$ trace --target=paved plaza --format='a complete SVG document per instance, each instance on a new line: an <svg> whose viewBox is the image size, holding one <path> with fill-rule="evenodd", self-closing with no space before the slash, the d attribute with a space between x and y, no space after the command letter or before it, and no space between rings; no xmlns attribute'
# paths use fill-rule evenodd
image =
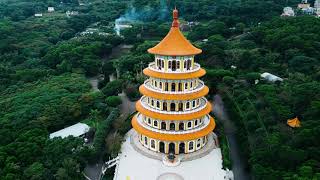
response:
<svg viewBox="0 0 320 180"><path fill-rule="evenodd" d="M145 148L144 149L137 147L138 143L130 141L135 141L135 130L130 130L126 136L126 139L122 146L120 157L120 160L116 168L114 180L223 180L226 175L226 171L222 169L222 159L221 150L215 146L213 140L209 141L206 148L196 154L191 154L187 156L182 156L180 165L173 167L166 166L162 161L161 153L156 153L150 154L150 151Z"/></svg>

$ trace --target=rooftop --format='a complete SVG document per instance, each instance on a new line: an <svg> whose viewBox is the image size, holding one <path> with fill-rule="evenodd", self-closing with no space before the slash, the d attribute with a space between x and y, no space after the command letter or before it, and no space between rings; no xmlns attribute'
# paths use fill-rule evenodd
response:
<svg viewBox="0 0 320 180"><path fill-rule="evenodd" d="M178 14L178 10L175 9L173 12L173 21L172 26L169 32L163 40L154 47L149 49L148 50L149 53L153 54L169 56L183 56L201 54L202 50L195 47L186 39L182 33L179 28Z"/></svg>
<svg viewBox="0 0 320 180"><path fill-rule="evenodd" d="M73 125L60 130L50 134L50 139L54 138L55 137L60 137L65 138L69 136L79 137L80 136L88 132L90 128L89 126L83 123L78 123Z"/></svg>

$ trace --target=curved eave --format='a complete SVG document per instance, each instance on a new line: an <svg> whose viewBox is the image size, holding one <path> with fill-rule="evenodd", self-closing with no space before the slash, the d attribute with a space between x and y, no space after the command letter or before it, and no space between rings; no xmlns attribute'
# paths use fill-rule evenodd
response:
<svg viewBox="0 0 320 180"><path fill-rule="evenodd" d="M163 79L174 80L180 80L189 79L198 78L203 76L207 73L206 72L205 70L201 68L197 71L188 73L173 73L161 72L153 71L153 70L149 68L145 68L143 71L143 73L147 76L155 78Z"/></svg>
<svg viewBox="0 0 320 180"><path fill-rule="evenodd" d="M166 120L170 120L185 121L203 117L204 116L210 113L210 112L212 108L212 106L208 101L205 108L199 111L191 113L183 114L165 114L152 111L147 109L142 106L140 101L139 100L136 104L136 110L140 112L140 113L144 115L155 119Z"/></svg>
<svg viewBox="0 0 320 180"><path fill-rule="evenodd" d="M142 84L139 88L140 93L146 96L151 97L156 99L165 100L185 100L196 99L207 95L209 91L209 89L206 85L204 88L197 92L192 93L178 94L173 94L161 93L153 91L148 89L143 85Z"/></svg>
<svg viewBox="0 0 320 180"><path fill-rule="evenodd" d="M182 141L195 140L199 138L203 137L209 134L214 130L216 125L214 120L211 116L210 118L210 122L208 126L201 130L196 132L184 134L166 134L154 132L143 127L139 125L138 121L137 120L137 115L136 115L132 118L132 122L131 122L134 129L139 133L148 137L159 140L166 141Z"/></svg>
<svg viewBox="0 0 320 180"><path fill-rule="evenodd" d="M202 52L202 51L200 48L199 51L191 52L175 51L167 51L169 50L163 51L158 51L151 49L146 50L148 51L148 53L156 55L167 56L193 56L199 54L203 53Z"/></svg>
<svg viewBox="0 0 320 180"><path fill-rule="evenodd" d="M180 27L171 27L170 31L168 33L162 41L161 41L155 46L149 49L148 50L149 53L158 55L171 56L182 56L195 55L199 54L203 51L202 50L197 48L190 43L184 36L181 32L179 28Z"/></svg>

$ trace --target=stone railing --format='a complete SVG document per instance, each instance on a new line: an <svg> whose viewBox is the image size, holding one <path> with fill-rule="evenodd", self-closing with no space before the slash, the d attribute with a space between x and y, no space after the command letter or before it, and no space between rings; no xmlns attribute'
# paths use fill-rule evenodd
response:
<svg viewBox="0 0 320 180"><path fill-rule="evenodd" d="M140 125L146 129L147 129L154 132L158 133L169 134L187 134L196 132L201 130L207 127L210 123L210 118L207 114L203 120L203 123L199 126L195 127L195 128L187 130L169 130L157 129L153 127L150 126L144 122L143 123L143 119L139 113L137 116L137 120ZM161 126L160 123L159 126Z"/></svg>
<svg viewBox="0 0 320 180"><path fill-rule="evenodd" d="M165 68L163 68L159 69L156 65L155 62L153 62L149 64L148 67L153 71L167 73L189 73L194 72L200 70L201 66L200 68L200 64L196 63L194 63L194 67L193 68L189 70L183 69L183 71L180 70L180 68L177 68L176 71L172 71L172 70L168 68L167 72L166 70L165 72Z"/></svg>
<svg viewBox="0 0 320 180"><path fill-rule="evenodd" d="M193 89L191 90L175 91L167 91L161 90L152 86L151 82L149 79L144 82L144 86L149 90L160 93L171 94L184 94L193 93L197 92L201 90L205 87L204 82L200 80L197 81L199 81L197 86ZM164 87L164 82L163 85Z"/></svg>
<svg viewBox="0 0 320 180"><path fill-rule="evenodd" d="M159 110L148 105L147 102L147 97L145 96L143 96L140 100L141 105L146 109L147 109L154 112L165 114L177 114L175 115L184 114L188 114L196 112L203 110L207 106L208 102L206 98L201 98L200 101L200 105L197 107L193 109L182 111L171 111ZM167 108L170 109L170 105L169 104ZM190 107L192 107L191 105L191 101L190 103Z"/></svg>

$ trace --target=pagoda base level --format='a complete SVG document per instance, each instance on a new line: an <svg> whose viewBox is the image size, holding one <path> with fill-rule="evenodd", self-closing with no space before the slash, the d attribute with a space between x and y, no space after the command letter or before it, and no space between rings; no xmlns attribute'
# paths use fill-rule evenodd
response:
<svg viewBox="0 0 320 180"><path fill-rule="evenodd" d="M213 149L217 148L216 143L217 145L215 138L216 140L216 136L214 133L210 133L207 137L207 144L202 148L194 152L186 154L182 154L176 155L175 156L179 157L179 158L181 162L186 161L190 161L195 159L200 158L210 153ZM139 142L139 137L138 133L134 130L132 129L129 134L130 134L130 142L133 148L139 153L149 158L150 158L162 161L165 155L166 156L169 154L159 153L161 152L156 152L145 147Z"/></svg>
<svg viewBox="0 0 320 180"><path fill-rule="evenodd" d="M222 164L222 157L220 148L216 147L211 149L207 154L200 157L195 158L191 161L181 161L178 166L171 167L164 165L161 158L160 160L148 157L139 152L137 151L142 151L145 155L146 148L143 146L144 150L138 150L132 146L132 142L130 142L132 138L132 134L137 134L134 130L130 130L127 134L125 141L122 145L121 150L121 154L119 154L119 162L117 165L115 172L114 180L158 180L166 180L170 179L175 180L193 180L197 179L202 180L227 180L227 172L223 169Z"/></svg>

